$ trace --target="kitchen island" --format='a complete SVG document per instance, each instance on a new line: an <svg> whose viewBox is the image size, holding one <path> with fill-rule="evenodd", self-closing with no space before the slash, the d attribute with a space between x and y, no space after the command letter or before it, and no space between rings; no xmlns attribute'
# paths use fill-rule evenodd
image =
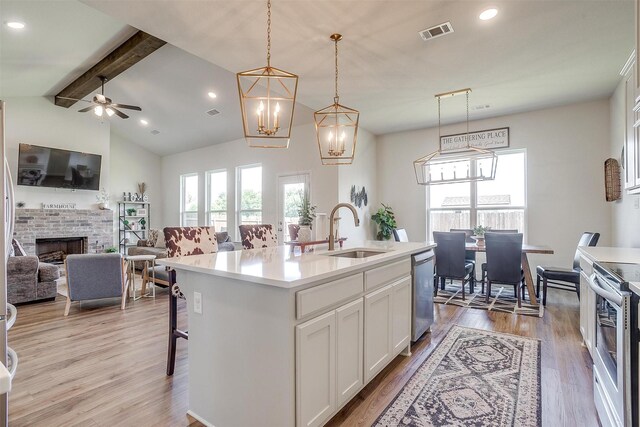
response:
<svg viewBox="0 0 640 427"><path fill-rule="evenodd" d="M331 252L325 251L295 255L286 246L162 259L156 263L176 268L178 286L186 297L189 323L188 357L189 383L189 414L206 425L224 426L319 426L324 424L398 354L410 355L411 315L411 255L431 249L436 245L426 243L367 242Z"/></svg>

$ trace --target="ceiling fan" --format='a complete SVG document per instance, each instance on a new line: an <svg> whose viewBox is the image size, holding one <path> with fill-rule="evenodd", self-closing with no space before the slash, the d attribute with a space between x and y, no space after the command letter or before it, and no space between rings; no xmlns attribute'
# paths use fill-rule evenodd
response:
<svg viewBox="0 0 640 427"><path fill-rule="evenodd" d="M79 110L77 112L87 112L93 110L96 115L100 117L105 113L110 117L114 115L114 114L123 119L129 118L129 116L118 109L128 109L138 111L142 111L141 107L130 105L113 103L112 100L104 95L104 85L108 79L104 76L99 76L101 82L101 93L94 95L93 100L88 100L64 97L59 97L57 98L91 103L92 105Z"/></svg>

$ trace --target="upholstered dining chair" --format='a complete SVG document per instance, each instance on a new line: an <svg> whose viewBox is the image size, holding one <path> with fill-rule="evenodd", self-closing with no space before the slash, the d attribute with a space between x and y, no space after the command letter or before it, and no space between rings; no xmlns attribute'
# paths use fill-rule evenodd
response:
<svg viewBox="0 0 640 427"><path fill-rule="evenodd" d="M401 229L393 229L393 233L395 241L398 242L409 242L408 236L405 229L403 228L399 228Z"/></svg>
<svg viewBox="0 0 640 427"><path fill-rule="evenodd" d="M457 232L433 232L434 239L437 245L434 249L435 253L436 284L440 279L440 286L444 291L446 279L461 280L462 299L465 300L465 284L469 282L470 292L473 292L474 285L475 263L465 260L465 234ZM438 285L434 286L435 294L437 294Z"/></svg>
<svg viewBox="0 0 640 427"><path fill-rule="evenodd" d="M471 229L457 229L453 228L448 231L453 232L461 232L465 233L465 243L475 243L475 240L471 237L473 234L473 230ZM474 262L475 264L476 258L476 253L475 251L467 250L469 251L465 251L465 259L468 261Z"/></svg>
<svg viewBox="0 0 640 427"><path fill-rule="evenodd" d="M577 248L574 257L573 264L571 269L559 267L553 267L537 266L537 277L536 296L539 296L541 280L543 284L543 305L546 306L547 296L547 289L551 288L576 292L579 299L580 297L580 253ZM581 237L578 243L578 247L583 246L596 246L601 234L594 232L584 232Z"/></svg>
<svg viewBox="0 0 640 427"><path fill-rule="evenodd" d="M67 288L67 299L64 316L68 316L72 301L81 301L108 298L121 298L121 309L125 309L127 291L124 276L125 269L123 256L118 253L107 253L105 254L86 254L68 255L65 261Z"/></svg>
<svg viewBox="0 0 640 427"><path fill-rule="evenodd" d="M521 287L524 282L524 274L521 267L523 234L519 233L503 233L485 232L486 258L486 276L487 286L485 300L488 304L491 293L492 284L497 283L502 284L513 285L515 294L518 302L518 307L522 307L521 300Z"/></svg>
<svg viewBox="0 0 640 427"><path fill-rule="evenodd" d="M486 262L481 264L481 292L484 293L485 291L486 269L487 265ZM518 229L490 229L488 232L496 233L501 234L513 234L518 233Z"/></svg>
<svg viewBox="0 0 640 427"><path fill-rule="evenodd" d="M278 246L277 237L273 231L273 226L270 224L260 224L258 225L240 225L239 228L243 249L251 249Z"/></svg>
<svg viewBox="0 0 640 427"><path fill-rule="evenodd" d="M214 227L167 227L163 229L164 233L168 257L186 256L213 253L218 252L218 245L214 229ZM169 301L169 338L167 364L167 376L173 375L175 366L176 348L178 338L188 339L188 332L178 329L177 320L177 302L178 298L185 299L176 281L176 274L175 270L169 269L167 271L168 281L171 286Z"/></svg>

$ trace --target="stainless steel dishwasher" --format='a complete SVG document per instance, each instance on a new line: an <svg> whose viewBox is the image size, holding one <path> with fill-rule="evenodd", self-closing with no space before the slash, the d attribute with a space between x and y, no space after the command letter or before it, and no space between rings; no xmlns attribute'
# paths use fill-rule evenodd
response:
<svg viewBox="0 0 640 427"><path fill-rule="evenodd" d="M412 299L412 341L415 342L427 331L428 331L433 323L434 317L433 295L434 291L434 251L430 250L412 256L412 285L413 290Z"/></svg>

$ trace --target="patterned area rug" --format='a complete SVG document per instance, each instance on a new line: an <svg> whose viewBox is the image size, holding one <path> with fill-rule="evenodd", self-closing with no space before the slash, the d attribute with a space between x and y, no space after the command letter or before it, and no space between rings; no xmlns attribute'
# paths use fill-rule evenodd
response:
<svg viewBox="0 0 640 427"><path fill-rule="evenodd" d="M463 327L454 325L443 340L417 371L376 422L374 426L478 426L501 427L505 426L532 427L541 425L541 399L540 340Z"/></svg>
<svg viewBox="0 0 640 427"><path fill-rule="evenodd" d="M450 304L458 306L485 310L527 315L532 316L543 317L544 311L542 304L535 306L524 300L522 302L522 307L518 307L517 303L517 299L514 294L513 286L492 285L492 296L489 300L489 304L485 302L485 295L480 293L480 285L476 282L476 293L470 295L466 293L464 302L462 298L460 283L452 283L447 283L445 290L438 289L438 295L434 298L434 302L442 304ZM466 290L468 292L468 284Z"/></svg>

